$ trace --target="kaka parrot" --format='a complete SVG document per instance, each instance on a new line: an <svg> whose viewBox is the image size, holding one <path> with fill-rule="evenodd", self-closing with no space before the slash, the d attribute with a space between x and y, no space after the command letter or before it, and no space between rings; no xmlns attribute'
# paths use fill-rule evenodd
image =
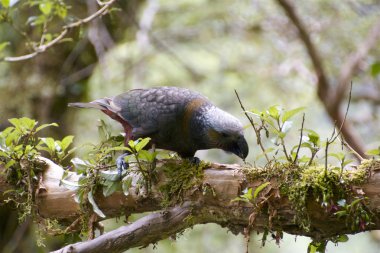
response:
<svg viewBox="0 0 380 253"><path fill-rule="evenodd" d="M243 133L243 127L241 123L237 118L215 106L204 96L199 93L185 88L173 87L155 87L157 88L139 89L134 89L113 97L109 97L98 99L88 103L69 103L70 107L93 108L98 109L120 123L123 127L125 132L125 145L130 140L147 137L151 138L150 144L158 148L164 149L177 152L183 158L193 159L196 151L206 149L221 149L228 152L231 152L243 159L247 157L249 149ZM124 156L120 156L117 160L118 170L127 166L124 161Z"/></svg>

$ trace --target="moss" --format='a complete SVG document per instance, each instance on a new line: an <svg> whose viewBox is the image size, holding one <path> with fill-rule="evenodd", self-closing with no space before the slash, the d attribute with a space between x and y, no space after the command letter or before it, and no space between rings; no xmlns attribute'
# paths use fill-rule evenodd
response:
<svg viewBox="0 0 380 253"><path fill-rule="evenodd" d="M307 232L310 228L310 218L307 211L308 205L308 200L313 199L327 209L337 208L337 201L344 199L348 203L354 199L356 193L354 193L351 186L365 183L369 177L371 169L375 167L380 167L380 161L367 160L355 169L349 170L343 170L338 167L329 167L326 171L324 166L300 166L296 164L288 163L272 163L263 168L256 169L248 168L243 168L242 171L245 175L248 181L255 181L259 180L268 181L274 178L278 183L278 187L282 196L286 196L289 200L296 213L295 217L295 222Z"/></svg>
<svg viewBox="0 0 380 253"><path fill-rule="evenodd" d="M168 160L163 167L164 172L168 180L165 184L161 186L159 190L162 192L163 196L162 206L166 207L183 201L184 193L193 188L197 188L202 186L202 180L204 176L204 169L209 167L211 164L202 161L198 164L194 164L186 160L179 161L177 160Z"/></svg>

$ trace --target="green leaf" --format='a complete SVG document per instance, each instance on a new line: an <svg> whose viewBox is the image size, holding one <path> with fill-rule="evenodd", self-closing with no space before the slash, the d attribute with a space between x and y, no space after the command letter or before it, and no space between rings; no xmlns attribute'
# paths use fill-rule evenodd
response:
<svg viewBox="0 0 380 253"><path fill-rule="evenodd" d="M58 124L56 123L52 123L48 124L44 124L36 128L36 132L37 132L47 127L53 126L58 127Z"/></svg>
<svg viewBox="0 0 380 253"><path fill-rule="evenodd" d="M348 236L344 234L345 235L340 235L336 238L335 239L334 241L337 242L347 242L349 240Z"/></svg>
<svg viewBox="0 0 380 253"><path fill-rule="evenodd" d="M245 189L243 192L245 193L239 197L241 197L248 200L249 201L253 200L252 199L252 188L248 188L250 189Z"/></svg>
<svg viewBox="0 0 380 253"><path fill-rule="evenodd" d="M80 170L85 171L91 164L87 161L85 161L79 158L75 158L71 159L71 162L77 170Z"/></svg>
<svg viewBox="0 0 380 253"><path fill-rule="evenodd" d="M371 69L371 74L374 78L375 77L380 73L380 62L376 62L372 64Z"/></svg>
<svg viewBox="0 0 380 253"><path fill-rule="evenodd" d="M339 218L347 215L347 211L343 210L339 211L338 211L333 214L335 215Z"/></svg>
<svg viewBox="0 0 380 253"><path fill-rule="evenodd" d="M284 112L282 118L282 122L285 122L294 116L298 113L304 110L307 107L300 107L287 111Z"/></svg>
<svg viewBox="0 0 380 253"><path fill-rule="evenodd" d="M41 138L41 140L45 145L46 143L46 145L50 152L48 153L54 153L55 149L56 151L55 143L54 139L50 137L46 137L48 138Z"/></svg>
<svg viewBox="0 0 380 253"><path fill-rule="evenodd" d="M317 246L313 245L315 244L310 243L307 250L307 253L316 253L317 249Z"/></svg>
<svg viewBox="0 0 380 253"><path fill-rule="evenodd" d="M65 151L73 141L74 137L75 136L70 135L65 137L64 137L61 142L61 147L62 151Z"/></svg>
<svg viewBox="0 0 380 253"><path fill-rule="evenodd" d="M45 15L49 15L51 13L53 6L52 2L50 1L45 1L41 3L40 2L39 7L40 11Z"/></svg>
<svg viewBox="0 0 380 253"><path fill-rule="evenodd" d="M79 189L80 185L76 182L69 181L64 179L61 179L60 182L60 184L67 188L67 189L75 191Z"/></svg>
<svg viewBox="0 0 380 253"><path fill-rule="evenodd" d="M62 19L64 19L67 15L67 7L64 5L57 5L55 9L55 14L58 16Z"/></svg>
<svg viewBox="0 0 380 253"><path fill-rule="evenodd" d="M114 170L103 170L105 171L101 170L103 171L99 171L99 175L104 179L108 181L119 181L120 178L119 175L118 171Z"/></svg>
<svg viewBox="0 0 380 253"><path fill-rule="evenodd" d="M132 183L132 177L128 177L124 179L123 178L122 184L122 188L125 196L128 196L129 194L129 188L131 187Z"/></svg>
<svg viewBox="0 0 380 253"><path fill-rule="evenodd" d="M308 137L310 142L314 144L315 146L319 146L320 144L320 137L318 133L313 130L309 129L304 129L305 132L308 132Z"/></svg>
<svg viewBox="0 0 380 253"><path fill-rule="evenodd" d="M264 183L257 187L254 192L253 197L255 199L256 199L259 193L271 183L269 182L265 182L267 183Z"/></svg>
<svg viewBox="0 0 380 253"><path fill-rule="evenodd" d="M1 4L4 8L8 8L10 5L10 0L1 0Z"/></svg>
<svg viewBox="0 0 380 253"><path fill-rule="evenodd" d="M280 107L277 105L273 105L275 106L272 106L268 108L268 112L269 116L270 116L275 119L277 119L275 120L279 119L280 115Z"/></svg>
<svg viewBox="0 0 380 253"><path fill-rule="evenodd" d="M328 154L328 155L337 159L340 161L341 161L345 158L345 154L343 152L340 152L336 153L332 153Z"/></svg>
<svg viewBox="0 0 380 253"><path fill-rule="evenodd" d="M9 45L10 45L10 42L2 42L4 43L0 43L0 54L3 50L4 51L5 48Z"/></svg>
<svg viewBox="0 0 380 253"><path fill-rule="evenodd" d="M120 181L114 182L109 181L103 185L103 193L104 197L107 197L113 194L115 191L119 189L121 185L120 186Z"/></svg>
<svg viewBox="0 0 380 253"><path fill-rule="evenodd" d="M369 150L365 153L367 154L365 155L372 156L380 155L380 149L378 148L376 149Z"/></svg>
<svg viewBox="0 0 380 253"><path fill-rule="evenodd" d="M26 117L21 117L23 118L12 118L8 120L17 130L24 134L27 132L31 132L37 124L37 121L31 119Z"/></svg>
<svg viewBox="0 0 380 253"><path fill-rule="evenodd" d="M118 146L120 147L115 147L106 149L106 151L104 152L108 153L114 151L127 151L131 153L132 153L132 149L128 147Z"/></svg>
<svg viewBox="0 0 380 253"><path fill-rule="evenodd" d="M10 160L5 164L5 168L8 169L9 168L17 162L14 160Z"/></svg>
<svg viewBox="0 0 380 253"><path fill-rule="evenodd" d="M88 200L91 205L92 205L93 209L93 210L99 217L104 218L106 217L104 213L100 210L95 201L93 195L92 191L91 190L88 194Z"/></svg>
<svg viewBox="0 0 380 253"><path fill-rule="evenodd" d="M135 148L136 152L138 152L144 148L149 142L152 139L148 137L147 138L141 139L139 139L137 145L136 143Z"/></svg>
<svg viewBox="0 0 380 253"><path fill-rule="evenodd" d="M158 152L151 152L147 150L140 150L139 155L138 153L139 158L143 158L142 159L147 161L148 162L153 162L156 157L157 153Z"/></svg>

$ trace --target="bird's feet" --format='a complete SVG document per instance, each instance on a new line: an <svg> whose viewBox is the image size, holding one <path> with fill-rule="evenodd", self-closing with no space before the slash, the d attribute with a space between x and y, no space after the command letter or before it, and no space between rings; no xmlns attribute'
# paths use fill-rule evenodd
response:
<svg viewBox="0 0 380 253"><path fill-rule="evenodd" d="M120 178L121 180L123 171L126 171L129 167L129 163L125 161L125 159L124 158L129 155L130 155L129 153L125 153L117 157L116 162L116 164L118 172Z"/></svg>

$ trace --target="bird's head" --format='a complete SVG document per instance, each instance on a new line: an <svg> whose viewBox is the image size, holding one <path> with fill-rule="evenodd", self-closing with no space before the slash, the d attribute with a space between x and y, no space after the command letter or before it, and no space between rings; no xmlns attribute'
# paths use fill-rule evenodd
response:
<svg viewBox="0 0 380 253"><path fill-rule="evenodd" d="M223 150L229 152L233 153L238 156L244 160L247 156L249 151L248 145L243 132L243 127L240 121L236 118L230 114L216 107L212 107L207 113L208 124L207 133L208 140L210 144L210 148L218 148Z"/></svg>

